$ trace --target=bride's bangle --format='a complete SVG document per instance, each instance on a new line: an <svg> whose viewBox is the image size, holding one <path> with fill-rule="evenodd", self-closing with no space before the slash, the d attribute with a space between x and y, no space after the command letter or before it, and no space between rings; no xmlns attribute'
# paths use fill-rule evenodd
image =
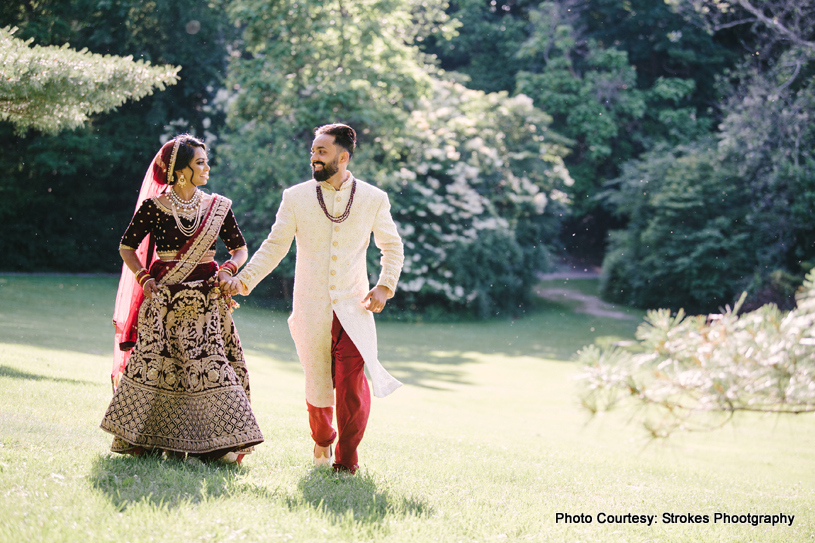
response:
<svg viewBox="0 0 815 543"><path fill-rule="evenodd" d="M233 276L238 272L238 267L236 263L232 260L228 260L220 266L219 270L227 273L231 276Z"/></svg>
<svg viewBox="0 0 815 543"><path fill-rule="evenodd" d="M144 268L139 269L135 274L135 278L140 285L141 285L144 280L145 277L149 275L148 271Z"/></svg>

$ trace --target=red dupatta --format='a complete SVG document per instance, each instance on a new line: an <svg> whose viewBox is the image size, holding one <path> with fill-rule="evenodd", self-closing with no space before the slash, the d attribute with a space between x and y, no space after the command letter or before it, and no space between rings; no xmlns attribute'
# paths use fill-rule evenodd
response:
<svg viewBox="0 0 815 543"><path fill-rule="evenodd" d="M114 355L114 361L112 375L112 383L114 391L118 384L118 379L125 367L130 354L130 349L122 350L119 345L128 342L134 322L131 317L133 307L139 308L144 297L142 289L136 280L133 272L123 263L115 304L113 316L113 324L115 332ZM162 146L152 161L144 177L134 212L138 211L143 202L164 193L168 186L166 181L167 177L166 166L169 163L174 141L170 140ZM136 255L148 270L156 258L152 236L148 235L140 244L136 251Z"/></svg>

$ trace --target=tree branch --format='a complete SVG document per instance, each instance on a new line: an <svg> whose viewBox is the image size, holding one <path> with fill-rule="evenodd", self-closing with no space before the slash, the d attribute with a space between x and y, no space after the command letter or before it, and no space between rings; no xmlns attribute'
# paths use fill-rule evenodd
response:
<svg viewBox="0 0 815 543"><path fill-rule="evenodd" d="M776 89L776 92L780 92L793 83L799 73L801 68L801 64L800 60L796 62L795 70L790 78Z"/></svg>
<svg viewBox="0 0 815 543"><path fill-rule="evenodd" d="M753 6L749 0L737 0L742 7L753 15L766 26L772 29L774 28L780 34L786 37L797 45L813 49L815 49L815 42L806 41L801 37L787 28L776 20L772 20L765 16L761 10Z"/></svg>
<svg viewBox="0 0 815 543"><path fill-rule="evenodd" d="M752 23L758 20L755 18L749 18L747 19L742 19L722 24L717 24L713 26L714 33L715 32L743 24Z"/></svg>

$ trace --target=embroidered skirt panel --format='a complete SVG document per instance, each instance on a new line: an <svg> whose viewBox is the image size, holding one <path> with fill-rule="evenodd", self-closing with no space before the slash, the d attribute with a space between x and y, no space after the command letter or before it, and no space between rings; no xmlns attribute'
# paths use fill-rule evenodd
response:
<svg viewBox="0 0 815 543"><path fill-rule="evenodd" d="M140 310L138 340L100 427L115 436L111 450L120 453L137 446L198 454L227 449L243 453L250 452L253 446L263 441L263 436L251 409L248 373L239 338L226 302L211 279L189 281L181 284L160 287L160 293L151 300L145 300Z"/></svg>

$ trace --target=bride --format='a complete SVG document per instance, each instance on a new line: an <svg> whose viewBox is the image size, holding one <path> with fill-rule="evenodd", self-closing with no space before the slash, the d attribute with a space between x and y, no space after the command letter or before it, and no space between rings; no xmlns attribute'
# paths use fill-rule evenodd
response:
<svg viewBox="0 0 815 543"><path fill-rule="evenodd" d="M231 278L246 261L248 254L244 239L231 209L231 201L223 196L205 194L198 188L208 182L209 170L206 144L186 133L169 141L158 151L145 176L135 214L122 238L119 251L124 262L114 313L116 347L112 379L114 394L100 427L114 436L111 451L135 455L164 453L176 457L188 455L204 460L239 461L264 439L250 406L250 387L243 352L231 315L233 301L219 290L219 282ZM219 266L214 260L216 241L220 237L232 257Z"/></svg>

